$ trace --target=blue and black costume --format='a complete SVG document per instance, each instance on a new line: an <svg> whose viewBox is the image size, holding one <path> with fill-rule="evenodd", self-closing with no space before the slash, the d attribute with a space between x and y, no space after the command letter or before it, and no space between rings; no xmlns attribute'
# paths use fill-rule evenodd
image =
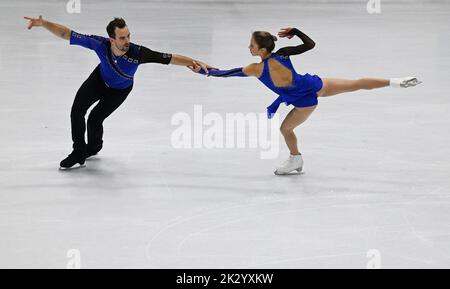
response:
<svg viewBox="0 0 450 289"><path fill-rule="evenodd" d="M139 65L145 63L154 63L169 64L172 56L171 54L154 51L142 46L131 43L127 52L122 57L117 57L112 53L110 40L100 36L79 34L72 30L70 40L70 45L78 45L92 50L96 53L100 60L100 64L96 67L87 80L82 84L77 93L72 106L71 115L71 120L72 136L74 152L80 155L97 153L102 147L103 125L103 121L124 102L126 98L132 89L134 75ZM88 118L87 124L88 138L88 144L86 144L84 135L86 130L85 116L87 111L96 101L100 101L92 110Z"/></svg>
<svg viewBox="0 0 450 289"><path fill-rule="evenodd" d="M323 83L320 77L316 75L311 75L307 73L303 75L296 73L289 56L303 53L313 48L315 45L314 41L298 29L294 28L288 33L298 36L304 43L297 46L285 47L272 54L267 58L263 60L264 68L259 80L270 89L280 96L267 108L268 117L272 118L281 103L288 105L293 105L296 107L304 107L313 106L318 104L317 93L322 87ZM270 75L268 59L274 59L290 70L292 74L292 82L290 86L280 87L275 86ZM208 75L216 77L246 77L242 67L228 70L209 70ZM205 74L205 70L200 70L199 73Z"/></svg>

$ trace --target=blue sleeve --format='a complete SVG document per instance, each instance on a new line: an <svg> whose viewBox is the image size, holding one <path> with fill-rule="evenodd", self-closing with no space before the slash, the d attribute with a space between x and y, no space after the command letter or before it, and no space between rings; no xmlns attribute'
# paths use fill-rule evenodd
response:
<svg viewBox="0 0 450 289"><path fill-rule="evenodd" d="M209 76L220 77L245 77L249 76L245 74L242 67L238 68L235 68L227 70L222 70L210 69L208 74ZM202 69L200 69L199 73L204 75L207 73Z"/></svg>
<svg viewBox="0 0 450 289"><path fill-rule="evenodd" d="M101 46L106 40L106 38L100 36L92 35L88 35L80 34L76 32L72 31L71 33L70 40L70 44L73 45L77 45L93 50L95 50Z"/></svg>

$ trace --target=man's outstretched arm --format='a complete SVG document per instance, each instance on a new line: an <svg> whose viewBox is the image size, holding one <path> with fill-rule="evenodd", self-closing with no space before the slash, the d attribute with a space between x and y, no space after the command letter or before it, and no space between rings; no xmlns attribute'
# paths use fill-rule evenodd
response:
<svg viewBox="0 0 450 289"><path fill-rule="evenodd" d="M172 54L172 56L170 64L176 65L180 65L190 67L199 66L207 72L208 72L208 69L218 69L216 68L211 66L201 61L193 59L189 57L178 54Z"/></svg>
<svg viewBox="0 0 450 289"><path fill-rule="evenodd" d="M59 24L51 22L42 18L42 16L39 16L39 18L25 17L24 18L28 20L29 20L28 27L29 30L33 27L37 27L41 26L51 32L55 35L61 38L66 40L70 40L71 30L71 29Z"/></svg>
<svg viewBox="0 0 450 289"><path fill-rule="evenodd" d="M197 66L202 68L206 71L214 67L202 62L203 61L196 60L186 56L178 54L163 53L156 51L154 51L144 46L141 46L140 51L139 60L140 58L140 63L156 63L176 65L191 67L195 67Z"/></svg>

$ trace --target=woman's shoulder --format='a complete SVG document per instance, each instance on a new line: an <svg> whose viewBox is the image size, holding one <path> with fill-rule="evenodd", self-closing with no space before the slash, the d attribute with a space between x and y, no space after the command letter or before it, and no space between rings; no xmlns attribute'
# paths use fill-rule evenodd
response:
<svg viewBox="0 0 450 289"><path fill-rule="evenodd" d="M243 68L243 72L247 75L250 76L254 76L259 78L261 76L263 69L263 64L262 62L260 63L253 63L248 65Z"/></svg>
<svg viewBox="0 0 450 289"><path fill-rule="evenodd" d="M289 48L287 47L283 47L285 48L281 48L274 53L273 55L274 55L286 60L289 59L289 55L290 56L287 50Z"/></svg>

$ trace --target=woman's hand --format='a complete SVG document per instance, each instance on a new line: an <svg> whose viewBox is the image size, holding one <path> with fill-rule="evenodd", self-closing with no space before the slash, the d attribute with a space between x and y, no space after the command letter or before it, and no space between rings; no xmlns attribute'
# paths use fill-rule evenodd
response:
<svg viewBox="0 0 450 289"><path fill-rule="evenodd" d="M194 61L194 67L198 66L203 69L206 73L207 74L209 73L208 69L216 69L216 70L219 68L213 67L201 61L195 60Z"/></svg>
<svg viewBox="0 0 450 289"><path fill-rule="evenodd" d="M198 65L194 65L196 64L188 66L187 66L189 69L195 73L199 73L199 72L201 69L202 68Z"/></svg>
<svg viewBox="0 0 450 289"><path fill-rule="evenodd" d="M43 26L44 20L42 17L42 15L40 15L39 18L25 17L23 18L29 20L28 27L28 29L30 29L35 26L37 27L39 26Z"/></svg>
<svg viewBox="0 0 450 289"><path fill-rule="evenodd" d="M206 74L210 73L208 69L213 69L218 70L218 68L214 67L211 66L207 64L197 60L194 60L193 63L194 64L187 67L192 71L196 73L200 73L199 72L202 68L204 72L205 71Z"/></svg>
<svg viewBox="0 0 450 289"><path fill-rule="evenodd" d="M293 28L291 27L287 27L285 28L281 28L279 32L278 31L278 36L281 38L288 37L286 38L290 39L295 35L290 34L290 33Z"/></svg>

